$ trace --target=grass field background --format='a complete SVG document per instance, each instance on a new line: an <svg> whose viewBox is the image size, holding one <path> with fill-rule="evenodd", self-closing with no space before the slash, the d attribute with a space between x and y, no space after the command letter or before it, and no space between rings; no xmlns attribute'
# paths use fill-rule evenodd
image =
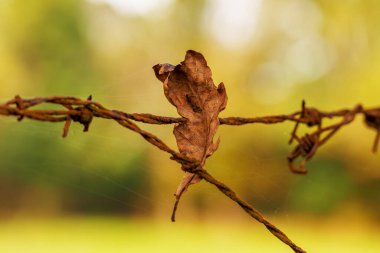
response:
<svg viewBox="0 0 380 253"><path fill-rule="evenodd" d="M262 226L250 221L237 223L225 221L192 222L188 220L184 220L173 223L169 221L97 217L86 218L80 217L70 217L72 218L48 219L22 219L10 220L1 222L0 235L0 253L61 253L73 252L77 253L128 252L149 252L184 253L207 252L211 253L230 252L292 252L292 250L275 238ZM301 219L286 217L277 220L277 225L281 228L297 243L309 252L336 252L355 253L359 252L372 253L379 252L380 246L380 227L363 220L348 221L344 219L321 220L306 218Z"/></svg>

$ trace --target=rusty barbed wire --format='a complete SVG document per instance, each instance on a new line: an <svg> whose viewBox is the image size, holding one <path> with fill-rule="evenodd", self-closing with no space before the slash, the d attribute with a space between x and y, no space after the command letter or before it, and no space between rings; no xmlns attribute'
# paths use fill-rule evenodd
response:
<svg viewBox="0 0 380 253"><path fill-rule="evenodd" d="M150 143L162 150L171 154L173 159L190 165L195 162L170 148L161 140L154 135L141 129L134 123L130 119L146 123L155 124L164 124L177 123L183 120L174 118L157 116L148 114L130 114L114 110L108 110L99 103L92 101L91 95L87 100L83 100L73 97L64 97L58 96L42 98L24 99L17 95L15 98L5 103L0 105L0 115L13 116L17 116L19 121L27 118L39 121L56 122L65 122L62 136L65 137L68 135L70 126L72 121L80 123L84 126L84 131L88 131L93 118L96 117L114 120L121 125L139 134ZM39 105L44 103L62 105L67 110L32 110L28 108Z"/></svg>
<svg viewBox="0 0 380 253"><path fill-rule="evenodd" d="M254 219L261 223L274 235L298 253L305 252L288 238L282 231L265 219L261 213L244 201L231 189L216 179L199 165L197 161L191 159L172 149L156 136L139 128L133 121L151 124L176 124L186 121L182 118L159 116L143 113L128 113L117 110L111 110L92 100L91 95L85 100L73 97L56 96L41 98L24 99L18 96L5 103L0 105L0 115L11 116L16 116L19 121L28 118L33 120L51 122L64 122L62 137L67 137L72 122L77 122L83 125L83 131L87 132L94 118L112 119L124 127L139 134L148 142L171 155L171 158L181 164L184 171L196 174L219 189L225 195L235 202ZM238 117L219 118L219 124L237 126L256 123L269 124L276 124L288 121L296 123L290 137L289 145L295 140L298 143L293 150L287 157L290 170L294 173L303 174L307 173L305 163L313 157L319 148L344 126L350 124L358 114L364 115L365 125L377 131L372 150L376 153L380 136L380 108L364 109L360 104L351 109L345 109L329 112L323 112L313 107L307 107L303 100L301 110L287 115L280 115L248 118ZM317 129L300 137L296 134L300 124L304 124L308 127L317 127ZM42 104L53 104L62 106L62 110L29 109ZM341 118L340 122L323 127L323 121L323 119ZM303 159L297 167L294 163L299 158Z"/></svg>

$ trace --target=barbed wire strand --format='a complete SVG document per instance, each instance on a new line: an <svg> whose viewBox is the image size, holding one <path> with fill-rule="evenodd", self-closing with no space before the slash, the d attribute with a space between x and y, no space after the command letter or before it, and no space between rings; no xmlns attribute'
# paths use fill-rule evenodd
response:
<svg viewBox="0 0 380 253"><path fill-rule="evenodd" d="M56 96L43 98L23 99L18 95L13 99L0 105L0 115L11 116L16 116L20 122L24 118L40 121L53 122L64 122L63 137L68 135L70 127L72 121L78 122L84 126L84 131L88 131L94 117L111 119L142 136L148 142L171 155L171 158L181 164L184 171L195 173L209 183L213 184L220 191L236 203L253 218L264 225L271 233L298 253L306 252L292 242L282 231L265 219L261 213L239 197L232 189L216 179L199 165L199 161L195 161L172 149L156 136L143 130L130 120L151 124L174 124L185 122L186 118L180 118L160 116L144 113L127 113L117 110L109 110L97 102L92 101L91 95L85 100L73 97ZM289 167L292 172L306 174L305 163L314 156L318 148L324 144L339 130L344 126L350 124L358 114L363 114L367 126L377 131L375 140L372 150L376 152L380 136L380 108L364 109L360 104L352 109L346 109L330 112L322 112L315 108L307 107L303 100L301 110L287 115L280 115L248 118L238 117L219 118L220 124L236 126L255 123L270 124L275 124L287 121L295 122L296 124L291 134L290 145L294 139L299 143L288 156ZM299 124L304 124L309 127L318 126L317 130L309 134L299 137L296 132ZM46 103L64 106L65 110L28 109L35 106ZM341 121L326 127L322 127L323 119L341 117ZM302 160L299 166L294 166L294 161L301 156Z"/></svg>

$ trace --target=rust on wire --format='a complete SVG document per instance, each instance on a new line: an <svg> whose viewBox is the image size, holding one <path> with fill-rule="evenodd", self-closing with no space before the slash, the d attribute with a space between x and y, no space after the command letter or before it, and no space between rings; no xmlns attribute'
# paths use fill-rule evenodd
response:
<svg viewBox="0 0 380 253"><path fill-rule="evenodd" d="M25 118L33 120L49 122L63 122L63 138L68 136L72 122L77 122L83 126L83 131L87 133L94 118L101 118L113 120L122 126L138 134L151 144L171 155L171 159L179 163L185 175L176 192L176 201L173 209L172 220L174 221L179 200L190 184L194 184L202 179L213 185L221 192L237 204L254 219L264 225L273 235L293 249L294 252L301 253L306 252L290 240L281 230L264 218L262 214L252 206L243 200L230 188L216 179L204 169L205 161L218 147L219 142L213 142L213 137L219 125L225 125L238 126L248 124L277 124L287 121L296 123L290 136L289 144L296 143L294 148L287 157L290 170L294 173L301 174L307 173L305 165L328 140L341 129L352 122L359 114L363 115L365 124L376 131L376 137L372 148L373 152L377 152L380 135L380 108L364 109L360 104L351 109L345 109L329 112L321 111L315 108L306 106L306 102L302 101L302 110L289 114L247 118L243 117L236 117L218 118L218 114L226 106L227 98L223 82L218 86L210 85L211 71L202 55L190 50L186 55L185 61L176 66L168 64L159 64L153 67L157 78L164 83L165 94L170 102L176 106L181 118L160 116L144 113L128 113L117 110L108 109L99 103L92 100L92 95L84 100L75 97L63 96L42 97L29 99L22 98L18 95L4 104L0 104L0 115L9 116L15 116L19 122ZM151 124L175 124L174 132L180 152L174 150L156 136L142 129L133 121ZM63 106L57 110L34 109L32 108L41 104L53 104ZM296 133L300 125L304 125L313 130L301 136ZM338 123L327 125L324 120L334 118L339 119ZM199 84L205 85L202 89L196 90ZM197 153L186 152L188 150L198 150ZM195 144L188 139L195 138ZM201 132L204 136L196 136ZM208 96L204 96L205 89ZM203 120L204 124L198 124ZM299 164L295 162L300 159ZM194 147L190 145L199 145Z"/></svg>
<svg viewBox="0 0 380 253"><path fill-rule="evenodd" d="M365 122L368 127L375 129L376 133L377 131L373 146L372 150L374 153L377 152L378 148L378 145L380 137L380 108L377 108L373 109L364 111L365 118Z"/></svg>
<svg viewBox="0 0 380 253"><path fill-rule="evenodd" d="M214 185L224 194L238 204L251 216L266 226L268 230L281 240L290 246L296 252L305 252L297 246L282 232L268 221L255 209L250 205L239 198L234 191L213 177L206 171L198 166L197 162L170 148L164 142L154 135L141 129L134 123L130 120L152 124L177 124L183 122L184 118L179 118L159 116L149 114L127 113L117 110L110 110L89 98L85 100L72 97L54 97L27 99L16 96L15 98L5 103L0 105L0 115L11 116L16 116L19 121L24 118L28 118L34 120L50 122L64 122L63 133L63 138L68 135L70 126L72 121L80 123L84 126L84 131L88 131L94 117L114 120L121 125L139 134L150 143L162 150L171 154L172 159L183 165L183 170L191 173L195 173L208 182ZM307 108L303 102L302 110L286 115L269 116L248 118L238 117L219 118L220 124L236 126L246 124L264 123L265 124L275 124L287 121L295 122L296 126L291 135L291 139L296 141L297 145L288 157L289 167L292 172L303 174L307 172L305 168L305 163L313 157L319 148L324 144L339 130L344 126L352 122L358 114L363 114L367 126L376 130L377 134L373 148L373 152L377 150L379 140L380 124L380 108L372 109L364 109L359 105L352 109L345 109L337 111L327 112L321 112L317 109L313 108ZM63 110L36 110L30 108L44 103L57 104L63 106ZM295 130L299 124L303 124L309 127L317 126L316 130L301 137L297 135ZM324 127L321 126L324 118L342 118L340 122ZM294 161L300 157L304 158L299 166L294 165ZM322 139L322 134L326 134Z"/></svg>

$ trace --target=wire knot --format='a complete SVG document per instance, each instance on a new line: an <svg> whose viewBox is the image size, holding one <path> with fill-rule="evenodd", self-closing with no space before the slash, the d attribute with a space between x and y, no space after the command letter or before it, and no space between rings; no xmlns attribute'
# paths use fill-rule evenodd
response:
<svg viewBox="0 0 380 253"><path fill-rule="evenodd" d="M14 99L17 109L22 110L26 109L27 107L24 105L23 100L19 95L16 95ZM20 115L17 119L19 121L21 121L24 117L24 115Z"/></svg>
<svg viewBox="0 0 380 253"><path fill-rule="evenodd" d="M314 108L310 108L304 107L301 115L300 120L304 121L304 122L308 127L317 126L321 125L322 121L322 117L323 118L321 114L318 110Z"/></svg>
<svg viewBox="0 0 380 253"><path fill-rule="evenodd" d="M298 144L288 157L287 156L290 170L294 173L301 174L306 174L307 172L306 168L305 167L305 162L313 157L317 150L319 146L320 142L318 133L314 133L312 134L307 134L301 138L300 139L297 135L293 138L297 140ZM297 168L294 164L294 160L295 160L300 157L304 158L298 167Z"/></svg>
<svg viewBox="0 0 380 253"><path fill-rule="evenodd" d="M193 164L188 164L186 165L182 164L182 170L189 173L196 174L203 169L201 165L197 163L191 163Z"/></svg>
<svg viewBox="0 0 380 253"><path fill-rule="evenodd" d="M91 110L85 105L74 109L79 112L80 112L79 115L72 115L71 118L74 122L77 122L83 125L84 126L84 130L82 131L86 132L89 130L89 126L92 121L93 117L93 114Z"/></svg>
<svg viewBox="0 0 380 253"><path fill-rule="evenodd" d="M302 102L302 109L300 115L298 119L296 119L296 124L292 132L289 142L290 145L295 138L296 140L297 135L296 134L299 124L302 123L306 124L308 127L317 126L319 130L320 129L322 125L323 116L321 112L318 110L314 108L310 107L306 107L306 103L304 99Z"/></svg>
<svg viewBox="0 0 380 253"><path fill-rule="evenodd" d="M68 134L71 123L71 121L77 122L83 125L84 127L83 132L87 132L92 121L94 116L89 104L85 104L85 105L77 107L78 108L73 108L70 106L68 106L68 109L71 110L78 112L78 114L68 115L64 126L63 137L65 138ZM87 101L91 101L92 100L92 96L90 95L87 99Z"/></svg>

